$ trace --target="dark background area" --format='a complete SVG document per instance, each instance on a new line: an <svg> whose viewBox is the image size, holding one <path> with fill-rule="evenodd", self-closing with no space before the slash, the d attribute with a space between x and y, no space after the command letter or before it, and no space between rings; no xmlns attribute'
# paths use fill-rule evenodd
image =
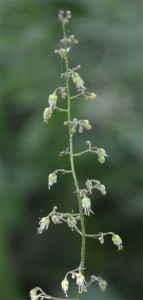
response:
<svg viewBox="0 0 143 300"><path fill-rule="evenodd" d="M48 124L43 124L42 115L47 103L48 96L57 87L63 85L59 75L64 71L64 65L54 51L58 47L62 32L57 16L59 9L71 9L72 17L69 27L69 34L75 34L79 41L78 45L72 48L70 55L71 66L82 65L80 73L90 91L95 92L98 96L96 102L74 101L73 117L89 119L92 125L92 130L82 135L78 134L75 138L75 149L79 151L84 149L86 140L91 140L94 145L105 148L109 156L104 165L99 164L96 157L89 154L76 159L76 169L80 184L83 187L87 178L96 178L106 185L107 195L102 197L97 190L92 199L92 207L96 214L90 218L86 217L86 223L87 231L91 233L114 231L122 237L125 250L118 252L108 236L103 246L97 240L87 239L86 264L86 277L88 281L91 274L100 275L108 281L108 288L106 293L101 293L96 284L89 288L89 293L82 298L88 300L141 300L143 297L141 285L142 281L142 208L143 158L142 101L143 91L142 87L143 71L143 38L142 34L143 22L143 2L139 0L96 0L92 1L12 0L0 0L1 26L1 53L0 57L1 75L1 154L0 158L1 178L0 223L1 233L0 261L1 273L0 280L1 300L20 300L29 299L29 290L38 285L47 293L54 296L64 297L59 285L67 271L78 266L80 259L80 237L64 225L51 225L48 230L40 236L36 235L39 219L48 214L56 204L60 211L78 210L73 184L69 175L59 176L58 183L49 191L47 185L48 174L58 168L68 168L69 162L67 157L60 158L59 153L67 147L67 129L62 125L66 115L55 112ZM69 296L76 297L75 287L71 284Z"/></svg>

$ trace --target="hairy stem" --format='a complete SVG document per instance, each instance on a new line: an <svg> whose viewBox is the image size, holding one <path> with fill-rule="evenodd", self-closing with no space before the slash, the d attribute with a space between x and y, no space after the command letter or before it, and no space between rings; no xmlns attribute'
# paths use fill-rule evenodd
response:
<svg viewBox="0 0 143 300"><path fill-rule="evenodd" d="M64 45L66 54L65 56L66 74L66 88L67 94L68 110L67 108L68 127L69 135L70 159L72 174L75 187L77 192L77 196L79 209L81 224L82 237L81 250L81 259L80 264L82 275L84 272L85 254L85 238L86 240L85 229L84 218L82 206L82 200L80 195L78 182L75 170L73 152L73 136L71 132L71 104L70 99L71 99L70 95L69 80L68 73L69 69L69 65L67 51L67 44L66 39ZM66 37L65 24L62 22L63 35L65 39ZM78 294L78 300L82 299L81 298L81 294Z"/></svg>

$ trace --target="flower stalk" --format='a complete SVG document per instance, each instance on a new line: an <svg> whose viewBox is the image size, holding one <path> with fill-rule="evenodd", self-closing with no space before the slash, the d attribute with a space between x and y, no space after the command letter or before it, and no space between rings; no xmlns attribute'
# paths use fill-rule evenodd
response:
<svg viewBox="0 0 143 300"><path fill-rule="evenodd" d="M70 96L69 77L68 75L69 69L68 55L66 50L67 48L66 34L65 25L63 21L62 22L63 36L65 39L64 45L65 49L65 56L66 74L66 84L67 98L68 106L67 110L68 110L67 114L68 122L69 140L70 154L70 159L72 174L74 182L75 187L77 191L77 196L79 208L80 217L81 221L82 236L81 255L81 261L80 263L82 275L84 272L85 254L85 238L86 240L85 233L85 228L83 211L82 206L82 200L80 195L78 182L75 170L74 160L73 149L73 135L71 131L71 105Z"/></svg>

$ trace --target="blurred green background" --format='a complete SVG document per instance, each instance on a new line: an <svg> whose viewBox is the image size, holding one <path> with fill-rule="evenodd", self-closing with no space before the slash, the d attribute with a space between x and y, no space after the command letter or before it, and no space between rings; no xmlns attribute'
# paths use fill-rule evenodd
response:
<svg viewBox="0 0 143 300"><path fill-rule="evenodd" d="M96 157L89 154L76 159L76 168L80 184L83 188L86 178L96 178L106 185L107 195L102 197L97 191L92 198L92 207L96 213L90 218L86 218L87 231L91 233L113 231L119 234L123 238L124 251L119 252L108 237L105 244L101 246L97 240L87 240L86 267L86 275L87 281L92 274L103 276L108 282L108 288L106 293L101 293L96 284L89 288L89 293L82 298L88 300L141 300L143 296L141 287L142 277L142 215L143 151L142 90L143 68L143 37L142 33L143 23L143 2L139 0L75 0L60 1L44 0L0 0L1 20L1 53L0 57L1 75L1 157L0 161L1 171L1 191L0 212L1 216L0 279L1 300L20 300L29 299L29 290L36 286L40 286L50 295L64 297L59 284L67 271L78 266L80 258L80 237L71 231L64 225L51 225L49 229L40 236L36 234L39 218L48 214L56 204L60 211L77 211L77 202L73 191L74 187L69 175L59 176L58 183L49 191L47 187L47 178L49 173L58 168L69 168L69 161L67 157L59 158L59 152L67 147L67 129L62 125L66 115L56 112L47 125L43 124L42 115L47 103L48 95L57 87L63 85L59 75L64 71L64 64L54 53L54 49L58 48L61 35L61 28L57 17L59 9L70 9L73 16L69 26L69 34L75 34L80 43L70 51L71 66L82 65L80 73L90 91L95 92L98 96L96 102L75 101L73 107L73 117L89 119L93 127L92 131L75 137L75 145L76 151L84 150L86 140L91 140L95 146L106 148L109 157L104 165L99 164ZM71 284L69 296L75 297L75 286Z"/></svg>

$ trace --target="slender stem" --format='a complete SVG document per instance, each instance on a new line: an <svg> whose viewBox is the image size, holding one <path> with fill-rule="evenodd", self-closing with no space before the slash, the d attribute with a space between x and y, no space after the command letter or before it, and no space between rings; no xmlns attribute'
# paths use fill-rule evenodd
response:
<svg viewBox="0 0 143 300"><path fill-rule="evenodd" d="M70 96L69 79L68 75L69 65L67 51L67 43L65 39L65 43L64 45L65 47L65 56L66 74L66 88L67 94L68 110L67 114L68 122L69 140L70 154L70 159L72 174L75 187L77 191L77 197L78 201L79 209L81 224L82 235L81 252L81 259L80 264L82 275L84 272L85 254L85 238L86 240L85 233L85 228L83 211L82 206L82 200L80 195L78 182L75 170L73 152L73 136L71 132L71 109ZM66 34L64 22L62 22L63 35L66 39ZM81 294L78 294L78 300L82 299L81 298Z"/></svg>

